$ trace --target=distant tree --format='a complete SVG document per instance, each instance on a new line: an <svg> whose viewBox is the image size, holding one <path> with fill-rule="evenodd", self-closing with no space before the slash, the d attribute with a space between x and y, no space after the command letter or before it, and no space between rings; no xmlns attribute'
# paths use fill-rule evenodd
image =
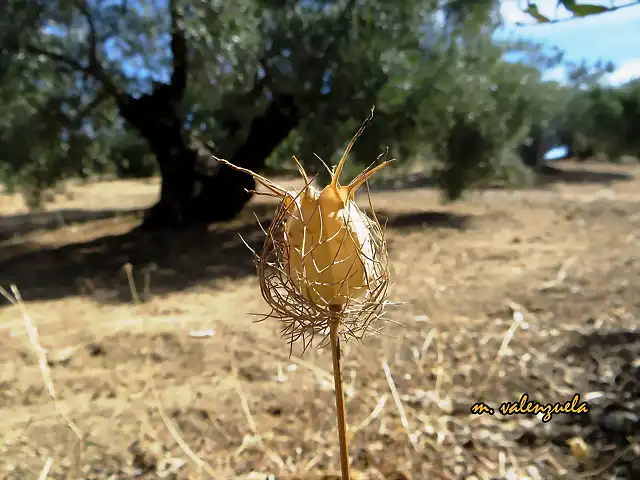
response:
<svg viewBox="0 0 640 480"><path fill-rule="evenodd" d="M638 128L640 120L640 81L636 80L617 87L596 84L587 89L578 90L573 93L564 113L560 118L561 122L561 129L574 155L583 160L593 156L598 153L606 155L610 160L615 161L625 155L640 158L640 132Z"/></svg>
<svg viewBox="0 0 640 480"><path fill-rule="evenodd" d="M456 199L468 185L487 184L498 172L505 181L513 173L521 172L522 162L531 169L536 169L536 161L523 154L522 145L528 143L536 126L546 125L555 113L555 95L557 91L555 84L542 82L540 69L519 63L509 63L502 61L501 55L494 51L491 55L473 53L468 60L476 63L480 75L466 77L469 84L460 84L449 90L449 102L439 116L450 127L445 131L446 137L434 146L445 166L437 177L448 199ZM488 45L480 43L477 48L484 49Z"/></svg>
<svg viewBox="0 0 640 480"><path fill-rule="evenodd" d="M636 80L620 87L599 87L590 92L591 108L587 114L591 119L592 130L590 131L591 143L596 151L604 153L612 160L616 160L626 154L640 159L640 130L638 126L640 121L640 81Z"/></svg>
<svg viewBox="0 0 640 480"><path fill-rule="evenodd" d="M561 144L568 146L567 156L582 161L592 157L595 152L590 132L594 130L593 119L591 112L592 100L589 92L599 88L606 76L614 70L614 65L610 62L597 61L591 66L585 61L577 63L567 63L567 85L564 89L562 105L557 116L553 121L554 128L558 135Z"/></svg>
<svg viewBox="0 0 640 480"><path fill-rule="evenodd" d="M611 160L625 154L637 155L638 150L635 139L637 135L637 110L638 100L635 81L618 88L602 86L604 76L613 72L616 67L610 62L598 62L593 68L584 63L569 65L568 80L572 88L567 93L566 109L557 116L553 122L561 142L568 146L568 154L582 161L598 153L605 153ZM555 23L575 20L582 17L608 13L625 8L640 6L640 1L619 3L613 0L605 5L573 0L558 0L556 7L556 15L560 6L570 13L569 17L553 18L541 13L535 1L527 0L521 3L521 8L539 23Z"/></svg>

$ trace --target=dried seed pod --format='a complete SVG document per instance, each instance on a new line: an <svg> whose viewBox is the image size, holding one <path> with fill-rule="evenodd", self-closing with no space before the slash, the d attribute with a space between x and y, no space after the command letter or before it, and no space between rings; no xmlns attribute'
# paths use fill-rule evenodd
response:
<svg viewBox="0 0 640 480"><path fill-rule="evenodd" d="M325 332L331 319L339 318L341 335L361 338L373 320L379 317L385 303L389 277L386 246L382 229L374 213L372 219L359 209L354 200L355 193L368 179L390 162L384 162L359 174L346 186L339 185L339 177L349 152L371 118L371 115L356 133L336 167L331 173L331 183L321 190L313 187L302 165L293 157L306 184L300 191L292 190L288 191L260 175L219 159L222 163L251 175L269 190L271 195L280 199L280 203L266 235L263 251L257 260L262 295L273 310L267 317L275 317L285 322L283 333L292 343L302 337L305 349L317 333Z"/></svg>

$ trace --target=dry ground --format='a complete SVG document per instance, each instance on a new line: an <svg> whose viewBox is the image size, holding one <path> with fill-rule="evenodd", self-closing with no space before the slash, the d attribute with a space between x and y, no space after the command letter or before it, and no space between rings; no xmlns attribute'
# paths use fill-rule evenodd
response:
<svg viewBox="0 0 640 480"><path fill-rule="evenodd" d="M405 304L390 309L385 334L345 348L352 463L363 479L567 478L640 478L639 418L640 378L640 168L629 166L563 166L571 172L539 189L474 193L458 204L441 206L435 191L418 186L374 192L373 203L389 219L388 238L394 282L392 296ZM35 479L51 457L50 479L184 478L289 478L334 478L338 463L329 356L325 351L290 352L273 322L253 323L249 312L265 312L249 252L238 240L237 231L258 248L262 237L250 210L266 222L273 207L264 200L255 201L241 219L203 231L143 236L134 229L139 217L130 211L153 202L156 183L119 181L70 187L40 214L27 215L18 198L0 194L0 286L17 285L47 356L58 401L57 410L48 391L19 306L0 300L0 479ZM567 401L576 391L590 402L589 415L557 415L546 424L534 416L470 415L471 404L482 400L496 408L501 401L516 401L524 391L541 403ZM122 265L131 262L139 304L135 303ZM390 380L400 396L394 402Z"/></svg>

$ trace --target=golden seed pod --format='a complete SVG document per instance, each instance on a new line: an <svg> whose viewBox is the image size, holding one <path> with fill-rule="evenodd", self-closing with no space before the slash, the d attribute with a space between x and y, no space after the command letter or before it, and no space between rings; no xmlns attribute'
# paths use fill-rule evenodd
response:
<svg viewBox="0 0 640 480"><path fill-rule="evenodd" d="M283 333L292 343L302 336L305 349L316 334L325 331L332 319L339 318L342 335L361 338L371 323L381 315L386 298L389 276L386 246L382 229L374 213L372 219L359 209L354 199L357 189L390 162L384 162L359 174L346 186L339 185L339 177L350 149L373 116L370 116L359 129L331 174L331 182L321 191L312 186L304 169L297 159L293 158L306 184L300 191L292 190L288 191L260 175L219 159L222 163L251 175L269 190L271 195L281 200L270 227L267 231L262 255L256 257L262 294L273 311L266 317L275 317L285 322Z"/></svg>

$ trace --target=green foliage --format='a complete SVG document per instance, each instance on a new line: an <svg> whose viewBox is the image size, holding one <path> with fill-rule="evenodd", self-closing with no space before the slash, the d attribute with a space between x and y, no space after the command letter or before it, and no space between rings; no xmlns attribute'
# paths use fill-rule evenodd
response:
<svg viewBox="0 0 640 480"><path fill-rule="evenodd" d="M252 124L276 95L292 95L300 112L300 124L270 156L268 166L292 166L291 155L295 153L311 173L327 174L314 153L333 165L371 106L376 104L376 118L356 145L344 180L375 160L385 149L400 162L424 155L425 169L433 170L447 200L458 198L468 186L486 184L497 176L508 181L521 167L514 153L535 126L548 126L557 115L563 92L557 85L542 82L538 67L503 60L506 53L523 49L524 43L500 43L494 40L499 3L495 0L470 1L414 0L405 2L338 0L327 1L257 0L194 2L177 0L173 17L169 5L153 0L114 2L107 0L7 0L1 9L3 30L0 51L0 105L5 113L0 120L0 181L36 193L68 177L110 173L129 177L156 173L152 146L120 118L118 97L127 94L136 98L151 91L155 82L169 84L176 67L170 46L172 28L183 29L188 48L187 88L179 106L186 132L213 147L219 157L231 157L245 141ZM551 64L559 60L537 52L539 62ZM177 27L171 27L171 19L180 17Z"/></svg>
<svg viewBox="0 0 640 480"><path fill-rule="evenodd" d="M589 133L591 144L597 152L601 152L612 158L627 154L640 157L640 140L637 134L637 126L640 121L640 82L634 82L620 88L596 88L589 92L590 106L587 115L591 122Z"/></svg>
<svg viewBox="0 0 640 480"><path fill-rule="evenodd" d="M465 36L468 26L462 22L452 34L458 34L460 42L452 42L443 37L429 52L417 50L410 55L406 53L394 57L389 80L378 90L376 116L354 148L355 161L349 163L351 170L345 171L345 177L354 174L373 161L388 146L390 155L400 161L433 152L424 158L425 168L434 173L437 184L442 188L445 200L456 200L469 186L489 184L494 181L526 183L519 159L514 153L534 124L547 124L556 113L563 91L555 84L542 83L539 69L527 65L505 62L502 57L515 45L494 43L487 35L474 34ZM342 122L333 123L321 117L304 125L271 159L272 164L291 165L290 154L295 151L300 159L307 160L309 170L318 173L320 182L326 182L328 176L320 161L311 154L315 153L335 164L359 121L354 119L347 123L351 128L345 129ZM316 135L319 130L326 135Z"/></svg>
<svg viewBox="0 0 640 480"><path fill-rule="evenodd" d="M612 161L626 155L640 158L640 139L637 134L637 126L640 121L640 81L636 80L619 87L603 86L599 84L594 85L587 89L575 91L572 95L565 112L558 120L559 128L564 131L571 148L578 156L585 157L592 156L598 153L603 154Z"/></svg>
<svg viewBox="0 0 640 480"><path fill-rule="evenodd" d="M523 10L539 22L541 23L545 23L549 22L549 19L545 16L540 13L536 4L529 4L526 10Z"/></svg>
<svg viewBox="0 0 640 480"><path fill-rule="evenodd" d="M488 186L510 188L521 188L528 187L535 184L536 178L536 173L522 162L520 157L514 149L503 149L499 154L494 157L492 166L493 172L486 185L481 183L479 187Z"/></svg>
<svg viewBox="0 0 640 480"><path fill-rule="evenodd" d="M565 6L565 7L575 15L579 17L602 13L610 11L610 7L600 5L590 4L579 4L574 0L565 0L562 2Z"/></svg>

